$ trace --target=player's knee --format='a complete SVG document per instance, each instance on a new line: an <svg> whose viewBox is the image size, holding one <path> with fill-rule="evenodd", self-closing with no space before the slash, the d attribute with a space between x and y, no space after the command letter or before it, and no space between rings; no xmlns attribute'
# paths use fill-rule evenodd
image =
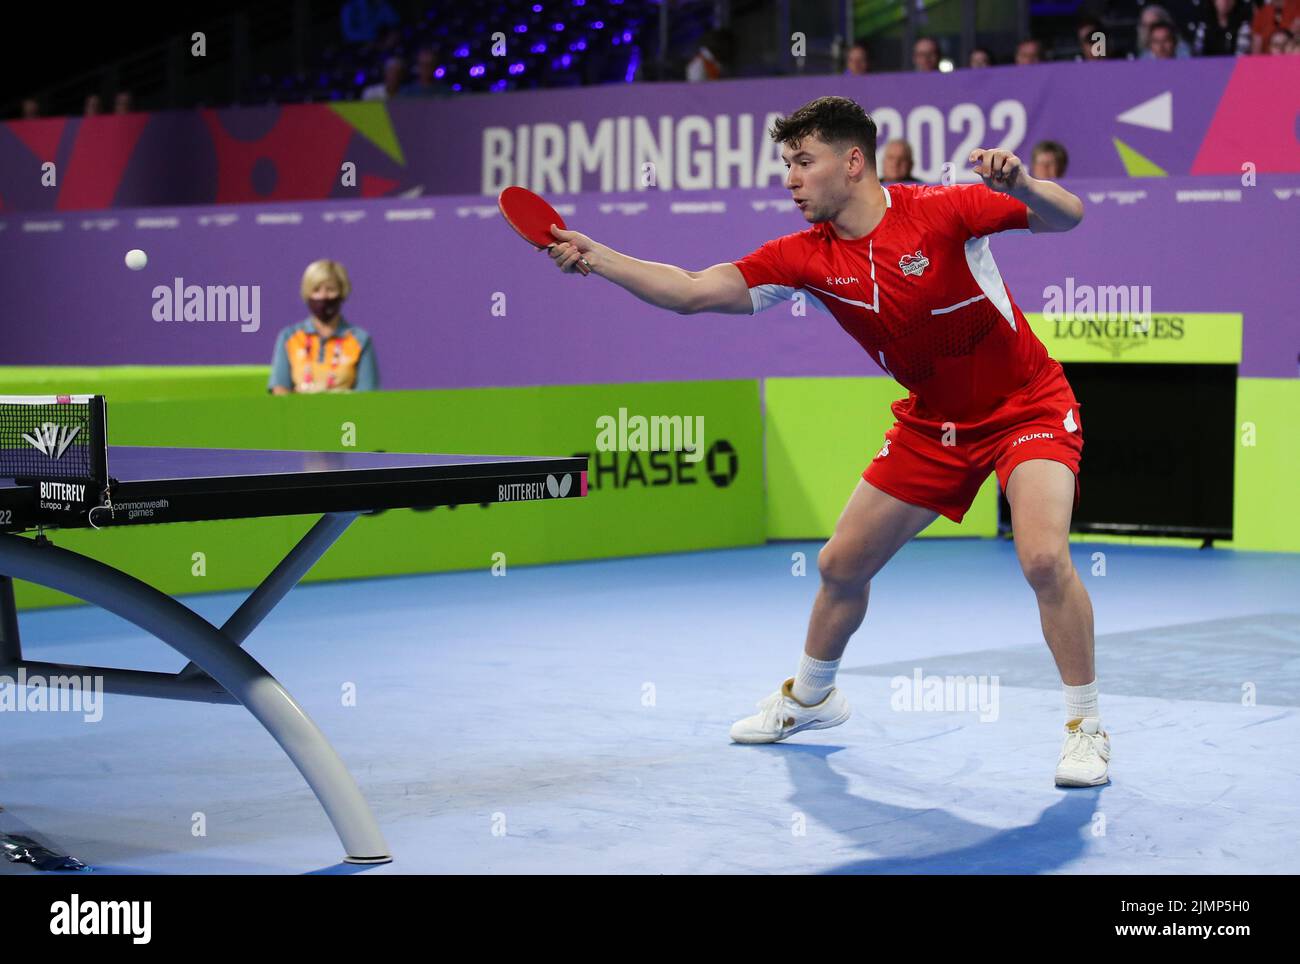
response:
<svg viewBox="0 0 1300 964"><path fill-rule="evenodd" d="M1037 591L1049 591L1058 587L1071 576L1072 566L1068 551L1052 547L1022 549L1020 556L1020 563L1027 582Z"/></svg>
<svg viewBox="0 0 1300 964"><path fill-rule="evenodd" d="M821 550L818 557L818 567L823 583L834 590L841 591L865 589L874 573L869 562L860 551L850 550L832 539Z"/></svg>

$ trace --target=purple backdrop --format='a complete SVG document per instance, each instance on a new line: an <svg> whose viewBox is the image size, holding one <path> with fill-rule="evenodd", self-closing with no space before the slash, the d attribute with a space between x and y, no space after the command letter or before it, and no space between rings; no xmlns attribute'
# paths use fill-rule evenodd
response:
<svg viewBox="0 0 1300 964"><path fill-rule="evenodd" d="M571 127L576 121L588 142L597 140L599 121L612 118L609 149L617 158L623 137L634 151L636 129L620 133L617 118L643 119L659 140L669 139L675 176L686 155L698 154L702 163L685 166L710 188L779 186L756 179L750 186L740 182L744 165L720 151L721 121L726 121L730 147L745 146L753 157L773 148L763 129L768 113L787 114L819 96L839 95L857 99L879 125L879 144L901 136L912 144L921 180L938 180L945 161L964 171L972 147L1007 147L1027 158L1033 143L1046 138L1065 143L1074 175L1084 177L1124 176L1128 173L1112 140L1117 137L1172 175L1189 174L1235 67L1232 58L1174 62L1070 63L929 74L901 73L864 76L818 76L696 84L608 87L591 90L452 100L443 107L436 120L464 151L448 151L442 141L411 144L407 164L427 174L426 192L493 193L514 182L554 194L570 190L575 176L584 191L609 190L601 181L602 169L583 172ZM539 178L535 161L540 153L559 157L560 182ZM399 131L413 125L420 108L399 101L390 108ZM659 138L664 117L674 120L671 138ZM529 160L526 169L504 163L523 154ZM1145 103L1151 107L1123 121L1121 116ZM550 127L551 140L538 144L541 127ZM683 118L696 118L696 130L683 130ZM727 167L730 184L721 183L718 168ZM745 117L752 118L746 139L740 128ZM1300 81L1300 62L1289 75Z"/></svg>
<svg viewBox="0 0 1300 964"><path fill-rule="evenodd" d="M417 200L113 211L76 215L11 216L0 220L0 250L5 296L0 316L2 364L267 364L278 329L305 316L297 291L303 266L319 256L340 259L352 274L355 292L344 313L375 336L384 388L417 388L806 375L879 374L878 370L829 317L815 310L800 318L779 307L757 316L678 315L654 309L600 279L564 276L512 234L488 199L472 196ZM1300 248L1300 176L1277 176L1243 188L1238 179L1215 177L1067 181L1088 205L1085 223L1071 234L996 238L993 247L1004 276L1024 311L1040 311L1048 284L1151 285L1153 312L1240 311L1245 321L1244 376L1293 377L1300 338L1295 305L1295 254ZM741 256L771 237L802 229L804 221L778 192L737 191L579 195L561 209L571 224L631 255L696 268ZM246 332L231 321L155 321L153 290L179 277L188 285L260 286L260 329ZM138 247L149 253L148 268L134 273L122 264L126 250Z"/></svg>
<svg viewBox="0 0 1300 964"><path fill-rule="evenodd" d="M930 74L795 77L697 84L622 85L383 103L317 104L0 123L0 211L73 210L180 204L245 203L431 195L494 194L515 182L552 194L636 191L652 162L657 188L679 190L778 189L782 170L765 129L771 116L828 93L854 97L870 110L880 128L880 141L903 136L913 145L920 179L938 181L944 162L963 170L972 147L1009 147L1025 157L1040 138L1060 140L1070 151L1072 177L1232 174L1248 163L1261 173L1300 173L1300 58L1245 57L1156 62L1067 63ZM356 167L354 181L342 175L345 164Z"/></svg>

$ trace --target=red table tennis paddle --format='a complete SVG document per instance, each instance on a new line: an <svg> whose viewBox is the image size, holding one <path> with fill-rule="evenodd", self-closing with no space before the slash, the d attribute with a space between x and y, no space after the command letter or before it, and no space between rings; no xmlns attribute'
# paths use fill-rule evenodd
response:
<svg viewBox="0 0 1300 964"><path fill-rule="evenodd" d="M558 243L550 231L551 224L561 229L567 229L565 222L550 204L537 194L522 187L510 186L502 190L498 198L498 206L507 223L523 238L540 249L548 249ZM591 272L585 258L578 261L577 270L584 276Z"/></svg>

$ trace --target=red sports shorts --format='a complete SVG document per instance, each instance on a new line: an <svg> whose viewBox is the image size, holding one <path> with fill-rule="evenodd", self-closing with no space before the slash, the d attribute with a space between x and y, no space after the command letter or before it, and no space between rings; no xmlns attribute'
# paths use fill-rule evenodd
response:
<svg viewBox="0 0 1300 964"><path fill-rule="evenodd" d="M1029 459L1048 459L1066 464L1076 476L1074 507L1079 505L1080 491L1078 479L1083 443L1080 406L1058 362L1051 360L1027 385L984 418L962 423L924 418L914 415L915 397L899 400L891 406L897 420L885 436L885 445L861 475L869 484L903 501L930 509L960 524L989 472L995 470L1003 493L1014 467Z"/></svg>

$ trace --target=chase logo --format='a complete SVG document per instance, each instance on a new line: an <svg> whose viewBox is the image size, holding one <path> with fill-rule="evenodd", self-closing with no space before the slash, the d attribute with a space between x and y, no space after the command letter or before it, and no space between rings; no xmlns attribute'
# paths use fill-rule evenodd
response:
<svg viewBox="0 0 1300 964"><path fill-rule="evenodd" d="M609 489L654 488L665 486L695 486L703 481L699 473L702 465L704 475L715 487L725 488L731 485L739 474L739 455L727 439L717 439L706 451L701 459L688 459L689 452L682 450L621 451L617 450L573 453L575 457L588 459L589 465L587 480L589 494Z"/></svg>
<svg viewBox="0 0 1300 964"><path fill-rule="evenodd" d="M729 486L738 473L738 456L731 444L725 440L718 440L709 449L706 454L706 470L712 482L720 488Z"/></svg>

